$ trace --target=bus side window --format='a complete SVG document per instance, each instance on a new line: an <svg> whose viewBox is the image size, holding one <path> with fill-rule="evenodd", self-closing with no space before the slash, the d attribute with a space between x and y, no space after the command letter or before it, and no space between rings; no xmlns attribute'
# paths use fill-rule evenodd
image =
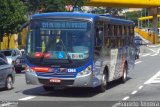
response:
<svg viewBox="0 0 160 107"><path fill-rule="evenodd" d="M99 29L96 29L95 42L95 46L98 47L96 46L101 47L102 47L103 41L103 32L104 34L103 30Z"/></svg>

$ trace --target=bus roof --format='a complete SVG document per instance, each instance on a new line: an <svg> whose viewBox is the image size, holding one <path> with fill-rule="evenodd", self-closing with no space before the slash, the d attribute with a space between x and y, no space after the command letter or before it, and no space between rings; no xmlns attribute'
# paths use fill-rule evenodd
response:
<svg viewBox="0 0 160 107"><path fill-rule="evenodd" d="M104 16L106 15L101 15L88 13L76 12L52 12L48 13L36 14L31 17L31 19L35 19L48 18L57 18L55 17L60 18L62 17L63 19L64 17L69 18L73 17L76 18L84 18L96 20L97 19L107 20L111 22L112 23L123 24L127 24L131 25L129 24L133 25L134 23L133 21L127 20L116 18L114 18L108 15Z"/></svg>

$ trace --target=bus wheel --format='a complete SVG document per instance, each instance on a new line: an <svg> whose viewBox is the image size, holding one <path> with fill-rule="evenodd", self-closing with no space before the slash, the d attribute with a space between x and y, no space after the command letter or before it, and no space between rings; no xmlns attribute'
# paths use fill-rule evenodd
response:
<svg viewBox="0 0 160 107"><path fill-rule="evenodd" d="M102 81L101 85L97 87L99 92L105 92L105 91L107 87L107 82L108 82L106 73L104 71L103 73L102 78L101 82Z"/></svg>
<svg viewBox="0 0 160 107"><path fill-rule="evenodd" d="M43 89L46 91L54 91L55 87L53 86L45 86L44 84Z"/></svg>
<svg viewBox="0 0 160 107"><path fill-rule="evenodd" d="M121 84L122 83L125 83L127 79L127 71L128 73L127 65L125 63L123 71L123 75L120 79Z"/></svg>

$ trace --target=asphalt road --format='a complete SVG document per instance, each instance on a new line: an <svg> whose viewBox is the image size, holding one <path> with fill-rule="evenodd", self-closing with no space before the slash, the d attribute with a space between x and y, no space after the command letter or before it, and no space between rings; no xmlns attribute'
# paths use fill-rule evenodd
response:
<svg viewBox="0 0 160 107"><path fill-rule="evenodd" d="M159 91L160 89L159 84L160 86L160 65L159 67L160 61L160 56L159 51L160 47L146 46L141 46L141 50L140 59L136 60L135 65L135 69L131 72L129 73L127 81L125 84L120 84L119 82L115 81L109 83L108 88L104 93L98 93L95 89L89 88L72 88L58 89L52 92L45 92L41 86L33 85L28 85L25 83L25 79L24 74L17 74L16 76L16 80L14 85L14 89L8 91L1 89L0 92L0 107L11 107L9 106L5 106L12 104L8 102L17 103L18 103L18 107L37 107L35 106L42 107L62 107L60 106L67 107L81 107L90 105L91 106L96 107L101 105L103 107L108 107L125 106L123 105L117 105L120 104L116 102L123 101L136 101L160 101ZM140 104L140 102L135 102L135 104ZM1 104L4 103L6 104ZM13 107L15 106L10 106Z"/></svg>

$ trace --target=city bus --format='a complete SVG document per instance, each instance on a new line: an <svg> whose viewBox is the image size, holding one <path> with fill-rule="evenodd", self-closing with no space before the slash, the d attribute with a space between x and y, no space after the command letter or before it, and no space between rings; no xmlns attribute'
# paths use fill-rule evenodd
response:
<svg viewBox="0 0 160 107"><path fill-rule="evenodd" d="M119 81L123 83L127 80L127 75L129 71L133 70L135 62L135 52L133 38L134 40L134 22L132 21L115 18L107 15L100 15L87 13L69 12L55 12L49 13L36 14L31 17L29 24L29 29L27 37L26 48L26 56L25 60L26 64L25 75L27 84L41 84L46 91L50 91L55 89L55 87L91 87L99 90L99 92L103 92L107 89L108 82L115 80Z"/></svg>

